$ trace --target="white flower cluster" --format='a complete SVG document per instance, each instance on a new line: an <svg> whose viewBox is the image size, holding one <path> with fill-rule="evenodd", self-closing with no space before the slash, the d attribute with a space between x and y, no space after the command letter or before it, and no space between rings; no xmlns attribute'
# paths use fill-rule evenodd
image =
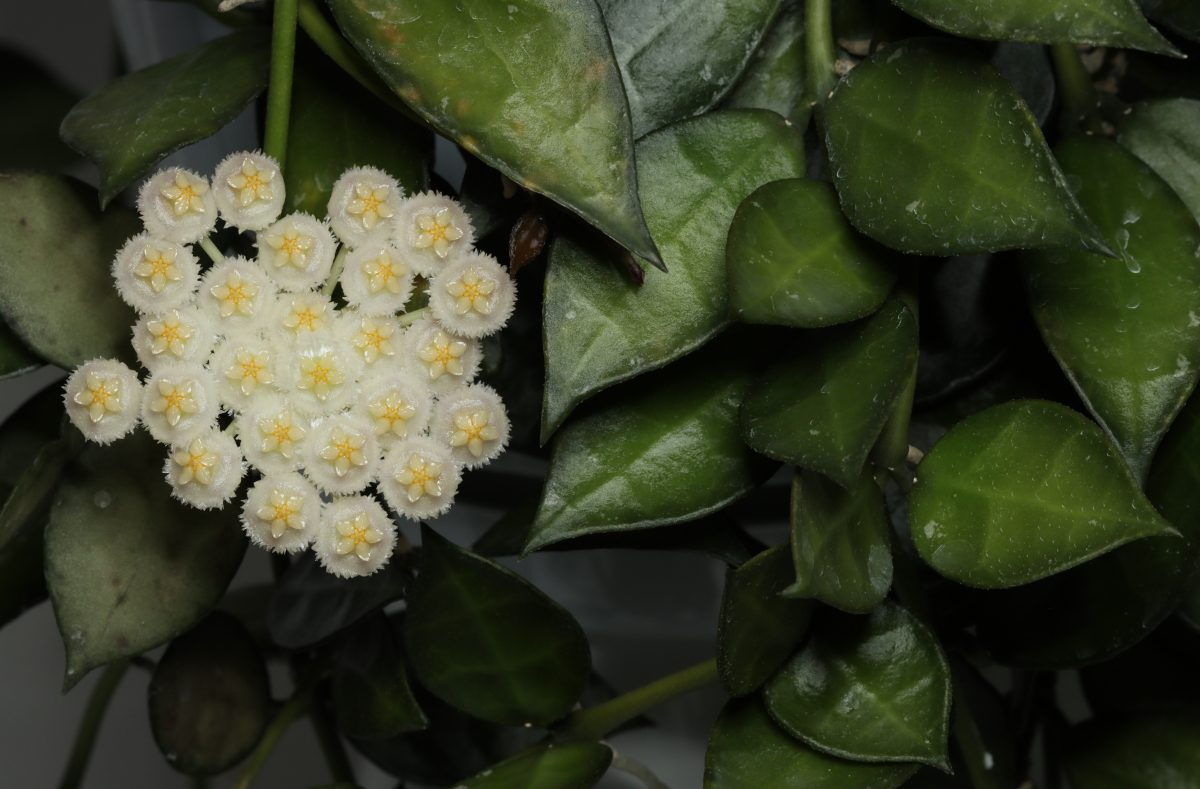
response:
<svg viewBox="0 0 1200 789"><path fill-rule="evenodd" d="M234 496L249 466L261 474L242 503L242 525L256 544L281 553L313 547L326 570L345 577L371 574L388 561L397 540L397 528L382 505L366 492L373 484L393 511L414 520L434 518L451 507L463 470L483 466L505 450L510 424L500 396L488 386L473 382L481 362L480 338L502 329L515 307L515 284L494 258L474 250L473 226L457 201L430 192L406 198L396 180L376 168L352 168L335 183L325 220L300 212L281 217L285 187L276 160L257 152L233 154L218 166L211 183L199 174L173 167L148 178L137 201L146 232L129 239L111 267L119 295L140 313L131 340L146 378L116 360L94 359L75 370L64 387L68 416L87 438L105 445L141 425L168 448L164 474L178 500L202 509L223 507ZM207 238L219 216L230 226L257 233L257 258L223 258ZM188 244L200 242L215 261L205 271ZM217 423L222 411L236 417L224 432ZM337 283L346 303L340 308L330 299ZM427 293L428 308L404 312Z"/></svg>

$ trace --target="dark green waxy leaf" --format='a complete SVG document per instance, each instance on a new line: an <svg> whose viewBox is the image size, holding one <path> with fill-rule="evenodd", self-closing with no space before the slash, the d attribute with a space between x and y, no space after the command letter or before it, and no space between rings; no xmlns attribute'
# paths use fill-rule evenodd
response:
<svg viewBox="0 0 1200 789"><path fill-rule="evenodd" d="M641 213L628 103L599 8L589 0L571 0L515 6L506 0L471 0L453 4L436 0L331 0L330 6L344 34L388 84L411 107L439 131L528 190L543 194L583 217L633 253L656 263L660 257Z"/></svg>
<svg viewBox="0 0 1200 789"><path fill-rule="evenodd" d="M45 549L45 577L68 659L63 690L69 690L92 668L151 649L190 629L216 605L242 561L247 541L233 506L221 511L201 511L176 502L162 476L163 447L139 431L105 448L89 444L68 468L50 512Z"/></svg>
<svg viewBox="0 0 1200 789"><path fill-rule="evenodd" d="M1016 42L1001 42L994 48L990 62L1005 78L1021 96L1040 126L1045 124L1053 107L1056 94L1056 81L1050 57L1046 47L1040 44Z"/></svg>
<svg viewBox="0 0 1200 789"><path fill-rule="evenodd" d="M777 324L807 328L827 326L866 317L884 302L897 277L889 262L892 252L856 232L843 215L833 188L824 182L802 179L775 181L758 189L739 206L730 228L726 251L731 316L743 322Z"/></svg>
<svg viewBox="0 0 1200 789"><path fill-rule="evenodd" d="M906 252L948 256L1014 248L1071 247L1106 253L1111 252L1072 194L1031 113L1017 92L990 66L958 45L931 39L910 39L885 48L855 68L839 83L825 107L825 129L833 179L848 219L861 231L887 245Z"/></svg>
<svg viewBox="0 0 1200 789"><path fill-rule="evenodd" d="M173 152L208 137L235 119L267 86L270 50L269 32L262 28L249 28L202 45L183 54L115 80L76 105L63 121L60 133L66 143L93 161L100 170L100 199L101 207Z"/></svg>
<svg viewBox="0 0 1200 789"><path fill-rule="evenodd" d="M1026 400L1001 404L960 422L925 456L909 498L909 519L914 542L923 559L942 575L974 587L1002 588L1026 584L1071 568L1139 538L1164 534L1176 541L1180 534L1152 508L1115 448L1092 422L1070 409L1048 401Z"/></svg>
<svg viewBox="0 0 1200 789"><path fill-rule="evenodd" d="M664 128L638 142L639 183L649 225L671 274L647 271L644 285L638 286L629 278L624 261L593 234L560 234L552 244L545 287L544 338L547 372L541 436L544 443L578 403L604 388L662 366L703 345L730 323L724 250L730 222L743 199L765 182L801 176L805 170L801 133L774 114L760 110L731 110L711 113Z"/></svg>
<svg viewBox="0 0 1200 789"><path fill-rule="evenodd" d="M735 84L780 7L782 0L715 0L680 2L673 0L598 0L628 96L635 140L669 123L700 114L716 105Z"/></svg>
<svg viewBox="0 0 1200 789"><path fill-rule="evenodd" d="M342 645L332 678L331 691L333 711L339 730L347 736L378 739L425 728L429 722L419 706L408 684L401 632L384 614L378 613L362 621L349 635Z"/></svg>
<svg viewBox="0 0 1200 789"><path fill-rule="evenodd" d="M704 789L862 789L892 789L904 783L918 769L916 764L867 763L843 759L817 751L787 734L773 721L758 697L730 701L722 711L712 731L705 758Z"/></svg>
<svg viewBox="0 0 1200 789"><path fill-rule="evenodd" d="M764 686L764 699L772 717L789 733L821 752L858 761L887 762L917 762L948 768L947 742L951 695L950 669L936 636L908 610L887 601L866 617L852 617L825 609L815 622L805 646Z"/></svg>
<svg viewBox="0 0 1200 789"><path fill-rule="evenodd" d="M1176 48L1146 21L1134 0L1006 0L1001 4L981 4L967 0L893 0L901 9L936 28L962 37L991 40L1084 44L1139 49L1160 54L1182 56Z"/></svg>
<svg viewBox="0 0 1200 789"><path fill-rule="evenodd" d="M72 163L78 157L57 137L60 122L79 98L74 91L65 86L47 69L22 53L6 48L0 49L0 72L6 76L0 87L0 112L6 120L0 127L0 170L56 170Z"/></svg>
<svg viewBox="0 0 1200 789"><path fill-rule="evenodd" d="M251 637L236 619L222 612L214 612L190 631L174 639L155 668L149 687L149 720L155 742L171 766L187 775L204 776L221 774L241 761L257 744L272 712L268 675L262 655Z"/></svg>
<svg viewBox="0 0 1200 789"><path fill-rule="evenodd" d="M737 430L737 410L752 377L766 359L778 352L783 335L772 329L735 327L700 351L667 368L604 396L557 434L540 506L524 550L525 554L563 540L584 535L649 528L687 522L719 510L767 480L777 465L747 448Z"/></svg>
<svg viewBox="0 0 1200 789"><path fill-rule="evenodd" d="M304 211L318 217L325 216L333 185L345 170L357 166L376 166L396 178L407 194L419 193L429 188L429 166L433 151L432 134L381 101L359 85L314 48L302 47L296 64L287 151L285 212Z"/></svg>
<svg viewBox="0 0 1200 789"><path fill-rule="evenodd" d="M606 744L595 742L573 742L558 744L548 743L539 745L463 781L460 785L466 789L590 789L603 777L613 758L613 752Z"/></svg>
<svg viewBox="0 0 1200 789"><path fill-rule="evenodd" d="M32 528L43 528L46 523L53 498L66 468L80 449L82 439L74 428L69 428L71 432L70 441L66 438L52 441L42 448L9 494L0 513L0 550L23 531Z"/></svg>
<svg viewBox="0 0 1200 789"><path fill-rule="evenodd" d="M267 624L272 640L281 647L296 649L312 645L353 624L372 612L403 597L412 576L405 562L396 556L378 572L366 577L343 579L328 573L317 561L314 555L306 552L293 563L281 580L268 608Z"/></svg>
<svg viewBox="0 0 1200 789"><path fill-rule="evenodd" d="M1136 104L1129 115L1123 117L1119 127L1118 142L1147 164L1164 180L1169 184L1189 208L1194 216L1200 218L1200 101L1187 98L1163 98Z"/></svg>
<svg viewBox="0 0 1200 789"><path fill-rule="evenodd" d="M1200 314L1200 225L1164 180L1123 148L1105 138L1077 136L1062 143L1056 152L1065 172L1080 181L1079 200L1119 255L1119 260L1067 249L1026 252L1021 260L1030 305L1043 337L1090 412L1119 447L1139 481L1144 481L1156 446L1200 379L1200 321L1192 317Z"/></svg>
<svg viewBox="0 0 1200 789"><path fill-rule="evenodd" d="M1064 767L1074 789L1200 789L1200 714L1157 714L1107 720L1099 719L1083 724L1075 734L1064 758Z"/></svg>
<svg viewBox="0 0 1200 789"><path fill-rule="evenodd" d="M31 524L11 537L0 550L0 628L14 620L27 610L44 601L48 594L43 569L45 522Z"/></svg>
<svg viewBox="0 0 1200 789"><path fill-rule="evenodd" d="M796 2L784 6L752 56L741 78L722 104L728 108L755 108L771 110L794 122L799 118L808 119L808 108L801 103L805 87L804 3Z"/></svg>
<svg viewBox="0 0 1200 789"><path fill-rule="evenodd" d="M717 662L722 685L729 694L736 697L751 693L764 683L789 656L805 635L815 605L812 601L783 598L779 593L795 579L789 545L785 543L759 554L740 568L727 570L719 620Z"/></svg>
<svg viewBox="0 0 1200 789"><path fill-rule="evenodd" d="M41 366L42 362L30 351L26 347L20 338L8 325L0 323L0 380L15 377L34 370Z"/></svg>
<svg viewBox="0 0 1200 789"><path fill-rule="evenodd" d="M796 582L782 594L791 597L814 598L848 613L865 614L874 609L887 594L893 580L889 528L883 496L870 470L864 468L854 489L849 492L818 473L798 471L793 480L791 508L791 540Z"/></svg>
<svg viewBox="0 0 1200 789"><path fill-rule="evenodd" d="M1200 710L1200 678L1194 669L1200 662L1200 635L1181 621L1168 619L1146 638L1126 651L1107 661L1082 668L1080 675L1089 706L1097 715L1104 715L1186 709Z"/></svg>
<svg viewBox="0 0 1200 789"><path fill-rule="evenodd" d="M1103 661L1138 642L1175 610L1200 564L1200 503L1194 494L1200 484L1200 399L1192 398L1175 422L1156 455L1146 486L1147 497L1183 537L1136 540L1072 569L1031 584L984 594L979 600L977 630L982 645L1001 663L1032 668L1066 668Z"/></svg>
<svg viewBox="0 0 1200 789"><path fill-rule="evenodd" d="M504 568L454 545L427 526L422 527L423 564L409 599L406 620L406 641L412 667L427 689L467 713L489 721L511 725L546 725L568 712L582 694L590 671L590 648L581 628L570 614L521 577Z"/></svg>
<svg viewBox="0 0 1200 789"><path fill-rule="evenodd" d="M894 299L872 316L857 323L798 336L792 349L754 382L741 407L739 418L741 436L750 446L768 456L825 474L849 490L855 487L867 456L916 365L918 342L916 322L908 308Z"/></svg>
<svg viewBox="0 0 1200 789"><path fill-rule="evenodd" d="M1138 0L1139 5L1148 17L1172 31L1193 41L1200 41L1200 8L1190 0Z"/></svg>
<svg viewBox="0 0 1200 789"><path fill-rule="evenodd" d="M47 361L69 370L97 356L135 362L128 336L137 314L117 296L110 274L111 261L120 245L142 228L135 212L119 205L102 212L96 208L94 189L68 177L48 174L0 174L0 293L0 313L25 346ZM43 262L56 260L55 274L49 276Z"/></svg>

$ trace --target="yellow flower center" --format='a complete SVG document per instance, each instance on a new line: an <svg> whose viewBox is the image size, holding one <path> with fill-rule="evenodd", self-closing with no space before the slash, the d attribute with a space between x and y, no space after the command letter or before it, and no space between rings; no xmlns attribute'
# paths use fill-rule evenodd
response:
<svg viewBox="0 0 1200 789"><path fill-rule="evenodd" d="M471 311L484 315L490 314L490 297L497 287L497 282L493 279L481 277L477 269L472 266L467 268L460 278L447 284L446 288L450 295L456 298L455 312L461 316Z"/></svg>
<svg viewBox="0 0 1200 789"><path fill-rule="evenodd" d="M195 438L187 449L176 452L172 455L173 461L181 467L178 476L178 484L183 485L194 480L200 484L205 485L211 484L213 471L219 460L219 456L207 449L202 438Z"/></svg>
<svg viewBox="0 0 1200 789"><path fill-rule="evenodd" d="M372 402L368 404L368 411L375 420L375 435L384 435L390 431L402 438L407 435L407 420L411 419L417 412L417 407L405 401L399 392L393 389Z"/></svg>
<svg viewBox="0 0 1200 789"><path fill-rule="evenodd" d="M293 424L289 409L285 409L273 417L264 417L258 420L258 427L262 436L260 444L261 451L266 452L278 451L284 458L291 459L294 449L294 443L300 440L306 433L305 429Z"/></svg>
<svg viewBox="0 0 1200 789"><path fill-rule="evenodd" d="M449 442L451 446L457 447L466 445L473 456L478 457L482 454L484 442L494 440L499 437L498 431L488 424L490 415L487 409L480 409L470 413L459 413L453 418L456 430L452 435Z"/></svg>
<svg viewBox="0 0 1200 789"><path fill-rule="evenodd" d="M122 383L118 377L103 377L94 372L89 372L86 377L85 388L75 395L73 399L77 404L88 407L89 417L93 423L99 422L110 412L120 412L123 408L123 400L121 396Z"/></svg>
<svg viewBox="0 0 1200 789"><path fill-rule="evenodd" d="M371 293L377 293L385 289L393 293L400 293L402 288L399 278L407 272L407 266L401 261L393 261L389 252L385 249L375 258L363 262L362 268L368 279L368 288Z"/></svg>
<svg viewBox="0 0 1200 789"><path fill-rule="evenodd" d="M315 237L301 233L294 222L289 222L282 235L266 235L266 242L277 251L273 260L276 267L281 267L290 263L298 269L303 269L307 263L308 251L315 245Z"/></svg>
<svg viewBox="0 0 1200 789"><path fill-rule="evenodd" d="M335 523L335 529L339 538L335 549L339 555L354 553L360 559L364 561L369 560L372 546L381 541L383 536L381 532L371 526L368 517L363 513L358 513L351 517L340 520Z"/></svg>
<svg viewBox="0 0 1200 789"><path fill-rule="evenodd" d="M251 159L247 158L243 160L241 172L228 178L227 182L230 187L238 191L238 196L241 207L245 208L257 200L270 201L274 195L270 182L274 179L275 173L274 169L259 169Z"/></svg>
<svg viewBox="0 0 1200 789"><path fill-rule="evenodd" d="M168 283L178 281L183 278L183 274L175 264L177 256L177 250L173 247L161 250L149 244L145 244L143 250L142 260L133 270L134 275L148 284L154 293L161 293Z"/></svg>
<svg viewBox="0 0 1200 789"><path fill-rule="evenodd" d="M225 371L226 377L234 384L238 385L243 394L249 396L258 386L272 383L274 379L268 368L269 362L269 352L264 350L256 354L244 348L238 348L236 354L236 359Z"/></svg>
<svg viewBox="0 0 1200 789"><path fill-rule="evenodd" d="M267 502L258 510L257 514L259 518L270 523L272 535L275 539L280 538L287 529L300 530L304 529L306 524L300 513L303 507L305 499L303 495L293 494L276 488L272 490Z"/></svg>
<svg viewBox="0 0 1200 789"><path fill-rule="evenodd" d="M207 208L201 198L208 190L208 185L199 180L193 181L186 172L178 171L174 183L160 190L161 195L172 203L173 211L176 217L181 217L189 213L204 214Z"/></svg>
<svg viewBox="0 0 1200 789"><path fill-rule="evenodd" d="M259 286L250 282L244 282L239 272L235 270L229 273L225 281L211 287L210 292L218 302L221 317L226 318L232 316L235 312L247 316L252 315L254 311L253 298L259 294Z"/></svg>
<svg viewBox="0 0 1200 789"><path fill-rule="evenodd" d="M193 382L189 380L174 382L166 380L162 380L158 382L159 397L150 404L151 411L163 414L169 425L176 426L184 415L195 413L200 409L193 396L194 388Z"/></svg>
<svg viewBox="0 0 1200 789"><path fill-rule="evenodd" d="M458 340L452 341L449 335L443 330L439 330L427 344L418 351L418 357L427 364L431 379L437 379L443 374L448 372L452 375L463 375L463 368L460 358L465 352L467 348L466 343Z"/></svg>
<svg viewBox="0 0 1200 789"><path fill-rule="evenodd" d="M360 181L354 187L354 197L347 206L348 213L359 217L364 230L369 231L373 229L380 219L392 218L394 212L391 206L386 202L390 190L390 186L381 186L373 189L369 184Z"/></svg>
<svg viewBox="0 0 1200 789"><path fill-rule="evenodd" d="M152 339L150 351L156 356L168 351L175 357L181 358L187 354L187 348L186 341L193 337L196 328L184 322L178 311L174 310L161 320L149 321L146 325Z"/></svg>
<svg viewBox="0 0 1200 789"><path fill-rule="evenodd" d="M463 232L453 224L450 218L448 208L442 208L433 216L426 214L418 215L415 221L418 229L418 235L414 245L417 249L432 248L437 256L443 258L447 257L451 242L457 240L463 236Z"/></svg>
<svg viewBox="0 0 1200 789"><path fill-rule="evenodd" d="M319 451L319 456L333 466L338 477L342 477L353 467L360 467L366 465L367 459L362 449L365 442L364 437L353 431L348 431L340 427L333 427L328 443Z"/></svg>
<svg viewBox="0 0 1200 789"><path fill-rule="evenodd" d="M443 469L443 464L426 460L415 452L410 455L408 464L394 475L396 481L407 488L406 493L410 502L415 503L424 495L435 497L441 495L440 484L440 479Z"/></svg>
<svg viewBox="0 0 1200 789"><path fill-rule="evenodd" d="M381 356L394 356L395 350L389 340L396 328L396 324L392 321L382 321L377 324L369 317L362 317L360 325L360 329L352 338L352 344L362 352L364 358L368 364L373 363Z"/></svg>

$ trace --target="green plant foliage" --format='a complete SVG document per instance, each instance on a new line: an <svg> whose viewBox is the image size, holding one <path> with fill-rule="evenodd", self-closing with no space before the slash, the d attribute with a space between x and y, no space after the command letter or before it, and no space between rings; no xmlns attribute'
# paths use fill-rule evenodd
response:
<svg viewBox="0 0 1200 789"><path fill-rule="evenodd" d="M50 512L45 549L46 582L67 655L64 693L95 667L151 649L188 630L214 608L241 563L247 542L234 511L199 511L176 502L162 479L162 448L141 431L105 448L89 444L68 468Z"/></svg>
<svg viewBox="0 0 1200 789"><path fill-rule="evenodd" d="M576 742L560 744L546 743L533 748L465 780L459 785L465 789L590 789L602 778L613 758L613 751L606 744L593 742Z"/></svg>
<svg viewBox="0 0 1200 789"><path fill-rule="evenodd" d="M741 321L813 328L841 323L868 316L882 305L897 278L890 261L894 253L856 232L841 212L834 189L826 183L803 179L780 180L760 187L739 206L730 228L726 251L731 316Z"/></svg>
<svg viewBox="0 0 1200 789"><path fill-rule="evenodd" d="M1200 680L1194 669L1200 659L1200 635L1179 620L1168 620L1145 639L1111 660L1083 668L1080 675L1089 706L1098 716L1187 709L1200 710Z"/></svg>
<svg viewBox="0 0 1200 789"><path fill-rule="evenodd" d="M797 472L792 483L791 512L791 542L796 581L782 593L788 597L814 598L848 613L865 614L873 610L889 592L892 580L892 563L888 521L883 497L871 471L864 469L854 489L847 491L822 475L812 472Z"/></svg>
<svg viewBox="0 0 1200 789"><path fill-rule="evenodd" d="M269 38L261 28L251 28L214 40L178 56L113 81L75 106L63 121L60 133L67 145L91 159L101 171L100 202L102 208L128 186L154 168L166 156L186 146L208 137L232 121L267 87Z"/></svg>
<svg viewBox="0 0 1200 789"><path fill-rule="evenodd" d="M379 739L427 727L429 723L409 687L401 633L388 617L379 612L365 619L352 630L341 647L331 684L331 696L333 711L339 730L348 736Z"/></svg>
<svg viewBox="0 0 1200 789"><path fill-rule="evenodd" d="M1091 413L1123 453L1136 477L1143 482L1156 447L1200 378L1200 321L1190 316L1200 315L1200 266L1195 255L1200 246L1200 227L1186 206L1152 170L1115 143L1102 139L1074 136L1055 150L1065 172L1082 184L1078 198L1119 255L1116 260L1089 253L1054 249L1023 254L1022 266L1032 311L1046 342Z"/></svg>
<svg viewBox="0 0 1200 789"><path fill-rule="evenodd" d="M1193 41L1200 41L1200 8L1187 0L1137 0L1142 9L1148 17L1172 31Z"/></svg>
<svg viewBox="0 0 1200 789"><path fill-rule="evenodd" d="M1051 113L1057 93L1055 78L1050 57L1045 46L1039 44L1015 42L1001 42L994 49L990 62L1020 94L1040 126L1044 126Z"/></svg>
<svg viewBox="0 0 1200 789"><path fill-rule="evenodd" d="M215 611L189 631L173 640L154 670L148 693L151 730L159 749L174 768L188 775L203 776L220 774L242 760L258 742L271 714L269 682L263 658L252 638L231 615Z"/></svg>
<svg viewBox="0 0 1200 789"><path fill-rule="evenodd" d="M910 612L896 604L887 601L866 617L855 617L826 610L814 621L811 637L764 687L763 697L772 718L789 733L818 751L850 760L874 762L920 762L948 770L947 742L951 699L950 669L936 635Z"/></svg>
<svg viewBox="0 0 1200 789"><path fill-rule="evenodd" d="M1034 119L1019 95L994 69L959 46L931 39L914 39L888 47L856 67L839 84L825 108L825 137L834 181L847 217L860 231L889 246L906 252L945 256L1017 248L1068 247L1108 254L1112 253L1073 196Z"/></svg>
<svg viewBox="0 0 1200 789"><path fill-rule="evenodd" d="M439 0L417 0L400 5L384 0L331 0L330 6L342 31L392 89L435 128L524 188L547 196L583 217L630 251L654 263L661 259L644 221L639 200L629 111L621 79L598 7L588 0L570 0L517 7L504 0L471 0L450 5ZM539 33L532 39L527 33L534 25Z"/></svg>
<svg viewBox="0 0 1200 789"><path fill-rule="evenodd" d="M628 98L635 139L656 129L712 108L734 86L782 4L782 0L692 0L683 3L672 0L598 0Z"/></svg>
<svg viewBox="0 0 1200 789"><path fill-rule="evenodd" d="M994 588L1018 586L1067 570L1131 541L1148 536L1167 535L1166 539L1179 539L1179 533L1157 513L1142 493L1117 451L1095 425L1070 409L1047 401L1025 400L998 405L959 423L925 456L909 500L909 516L913 539L922 557L942 575L972 586Z"/></svg>
<svg viewBox="0 0 1200 789"><path fill-rule="evenodd" d="M807 119L808 109L803 102L805 70L804 7L801 2L784 4L771 27L752 56L740 80L726 98L723 106L729 108L755 108L771 110L790 120Z"/></svg>
<svg viewBox="0 0 1200 789"><path fill-rule="evenodd" d="M1007 0L1002 4L982 5L971 0L896 0L897 6L934 27L964 37L991 40L1086 44L1140 49L1155 53L1180 56L1179 51L1146 21L1134 0Z"/></svg>
<svg viewBox="0 0 1200 789"><path fill-rule="evenodd" d="M1118 142L1151 167L1176 193L1187 205L1194 216L1200 218L1200 101L1184 98L1161 98L1134 105L1129 115L1123 117L1119 127Z"/></svg>
<svg viewBox="0 0 1200 789"><path fill-rule="evenodd" d="M1102 719L1086 723L1077 731L1066 753L1064 767L1074 789L1192 789L1200 785L1200 715L1192 713L1143 715L1111 720Z"/></svg>
<svg viewBox="0 0 1200 789"><path fill-rule="evenodd" d="M46 174L0 174L0 314L28 349L50 362L69 370L95 357L117 358L133 364L128 328L136 321L136 314L117 295L109 272L112 259L120 245L141 228L135 213L119 205L102 212L95 205L95 190L68 177ZM39 263L50 259L59 262L54 276L49 276Z"/></svg>
<svg viewBox="0 0 1200 789"><path fill-rule="evenodd" d="M446 540L427 526L422 527L423 565L409 598L406 621L406 641L411 663L422 684L439 697L471 715L497 723L512 725L545 725L569 711L582 694L590 669L590 652L586 636L572 616L521 577Z"/></svg>
<svg viewBox="0 0 1200 789"><path fill-rule="evenodd" d="M793 347L754 382L741 407L739 417L741 436L750 446L768 456L825 474L849 490L855 487L869 453L915 367L917 352L917 325L910 311L899 300L892 300L872 317L849 325L796 336Z"/></svg>
<svg viewBox="0 0 1200 789"><path fill-rule="evenodd" d="M0 323L0 380L15 377L34 370L41 366L42 362L26 348L21 339L6 324Z"/></svg>
<svg viewBox="0 0 1200 789"><path fill-rule="evenodd" d="M904 783L918 769L916 764L867 763L843 759L823 753L790 736L775 723L757 697L729 701L714 725L705 759L704 789L883 789L892 789Z"/></svg>
<svg viewBox="0 0 1200 789"><path fill-rule="evenodd" d="M620 256L593 234L563 234L551 246L545 289L544 338L547 372L541 436L545 443L576 405L599 390L664 365L700 347L730 323L724 252L730 221L742 200L765 182L802 175L805 166L801 133L772 113L759 110L731 110L712 113L667 127L638 142L639 184L648 222L671 273L646 272L645 284L638 286L630 279Z"/></svg>
<svg viewBox="0 0 1200 789"><path fill-rule="evenodd" d="M523 553L527 554L566 539L599 533L651 528L690 521L716 511L743 496L770 477L777 465L752 451L744 444L737 428L737 410L752 377L779 348L783 337L777 330L742 327L730 331L700 351L671 366L601 398L561 430L555 440L547 483Z"/></svg>
<svg viewBox="0 0 1200 789"><path fill-rule="evenodd" d="M790 600L779 595L795 579L789 546L785 543L759 554L740 568L727 570L718 628L717 662L723 688L733 697L744 696L758 689L791 654L806 634L815 603L808 600Z"/></svg>
<svg viewBox="0 0 1200 789"><path fill-rule="evenodd" d="M0 514L0 552L24 530L44 528L49 512L52 500L67 466L79 451L82 443L75 428L70 428L69 437L52 441L44 445L11 490Z"/></svg>

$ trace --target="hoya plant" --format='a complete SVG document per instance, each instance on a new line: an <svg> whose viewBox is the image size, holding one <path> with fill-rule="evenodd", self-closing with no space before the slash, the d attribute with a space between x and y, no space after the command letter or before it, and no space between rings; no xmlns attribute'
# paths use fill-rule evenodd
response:
<svg viewBox="0 0 1200 789"><path fill-rule="evenodd" d="M98 189L52 171L0 174L0 373L14 377L48 364L69 372L0 425L0 624L49 598L65 647L64 692L101 670L60 786L79 787L108 702L129 667L150 672L149 725L166 762L191 777L233 773L249 788L290 725L311 718L334 786L355 787L351 748L405 785L490 789L589 789L616 768L657 789L663 782L607 741L673 698L717 684L729 699L712 724L703 769L705 789L1200 788L1200 395L1200 63L1200 5L1178 0L276 0L270 4L194 0L231 29L224 37L113 81L66 112L59 136L98 169ZM728 565L711 658L620 694L594 672L587 633L572 614L512 568L535 551L694 552ZM162 160L219 130L252 106L260 141L201 173ZM506 512L470 546L452 540L438 523L462 501ZM248 550L269 553L273 584L227 591ZM435 134L457 145L468 163L459 189L434 170ZM549 462L533 486L495 461L505 453ZM1060 685L1079 681L1088 712L1066 714ZM284 667L291 683L268 682L267 664Z"/></svg>

